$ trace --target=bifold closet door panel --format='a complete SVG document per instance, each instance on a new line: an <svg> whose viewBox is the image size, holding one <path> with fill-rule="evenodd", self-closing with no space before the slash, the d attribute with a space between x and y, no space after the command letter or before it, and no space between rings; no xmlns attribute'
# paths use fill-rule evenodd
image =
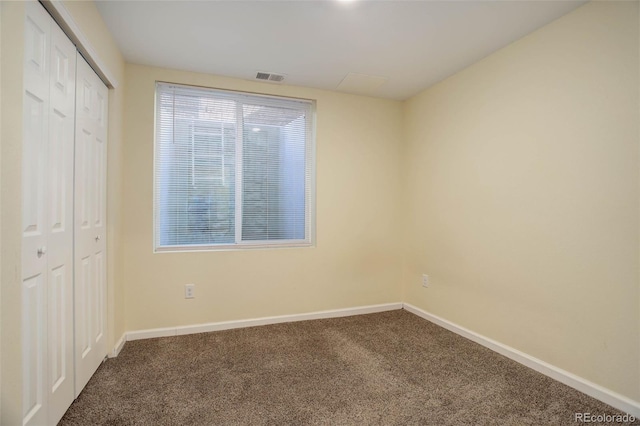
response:
<svg viewBox="0 0 640 426"><path fill-rule="evenodd" d="M22 274L23 278L22 302L23 368L23 422L29 425L57 423L74 398L73 329L73 162L75 100L75 48L40 4L28 1L25 5L24 110L23 161L22 165L23 189L22 205L23 225Z"/></svg>
<svg viewBox="0 0 640 426"><path fill-rule="evenodd" d="M22 294L23 408L23 424L28 425L46 424L47 418L47 396L45 384L47 380L47 246L47 196L46 192L47 174L47 159L49 116L50 33L51 23L50 18L38 4L26 3L24 67L23 128L22 195Z"/></svg>
<svg viewBox="0 0 640 426"><path fill-rule="evenodd" d="M49 211L48 260L48 360L49 366L48 377L49 404L48 424L57 424L75 398L74 385L73 304L73 211L75 111L76 48L56 24L52 22L51 39L51 73L50 94L48 176L47 186Z"/></svg>
<svg viewBox="0 0 640 426"><path fill-rule="evenodd" d="M107 115L108 92L106 87L82 57L78 54L76 88L75 199L75 321L76 396L79 394L107 354L106 339L106 169Z"/></svg>

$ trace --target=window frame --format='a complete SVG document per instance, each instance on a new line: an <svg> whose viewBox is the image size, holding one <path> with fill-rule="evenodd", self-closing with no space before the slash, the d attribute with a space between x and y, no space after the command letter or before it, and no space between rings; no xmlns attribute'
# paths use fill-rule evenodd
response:
<svg viewBox="0 0 640 426"><path fill-rule="evenodd" d="M235 251L265 249L303 248L315 247L316 243L316 101L312 99L283 96L213 87L184 84L159 80L155 82L154 95L153 172L153 222L152 226L153 238L153 253L160 253L223 251ZM249 96L260 98L304 102L309 104L309 110L308 124L305 128L305 169L309 169L308 176L305 180L305 194L308 183L308 206L305 205L305 239L271 240L237 240L233 243L214 244L160 245L159 231L160 221L160 201L158 191L159 142L158 127L158 97L159 89L161 85L166 86L180 87L192 90L200 90L225 93L230 95ZM236 184L239 188L237 193L242 195L242 182L243 171L242 154L239 163L236 157L235 170ZM240 214L235 214L236 227L240 225L240 230L235 233L242 235L242 209ZM239 127L236 138L236 145L242 146L244 134ZM242 206L242 199L238 202Z"/></svg>

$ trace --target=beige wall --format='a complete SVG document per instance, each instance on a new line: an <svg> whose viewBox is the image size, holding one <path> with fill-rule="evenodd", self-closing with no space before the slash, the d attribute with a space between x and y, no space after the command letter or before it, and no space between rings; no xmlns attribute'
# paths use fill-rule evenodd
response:
<svg viewBox="0 0 640 426"><path fill-rule="evenodd" d="M406 102L404 112L405 143L404 164L407 251L404 278L405 301L633 399L640 400L639 257L639 89L638 2L592 2L490 56ZM429 273L432 282L431 289L421 289L420 273Z"/></svg>
<svg viewBox="0 0 640 426"><path fill-rule="evenodd" d="M1 96L0 105L1 116L0 177L1 256L0 311L0 354L2 377L1 385L0 424L21 424L22 369L21 336L21 196L22 116L22 89L24 30L24 4L20 2L10 2L0 1L1 15L1 47L2 57L0 77ZM117 252L120 206L120 178L122 122L123 90L123 86L110 91L109 156L109 203L108 220L111 224L109 248L112 252ZM124 62L92 2L64 2L75 21L89 40L98 54L117 79L123 80ZM113 256L109 265L109 334L111 343L121 336L124 330L122 307L122 287L117 285L117 257Z"/></svg>
<svg viewBox="0 0 640 426"><path fill-rule="evenodd" d="M135 330L306 312L400 301L400 257L398 251L399 198L398 194L401 135L401 103L391 101L289 86L281 86L179 71L154 68L127 64L124 143L124 215L123 244L126 329ZM317 99L317 247L307 248L189 253L153 253L153 169L154 93L156 80L299 97ZM185 300L183 286L188 283L196 283L196 299Z"/></svg>

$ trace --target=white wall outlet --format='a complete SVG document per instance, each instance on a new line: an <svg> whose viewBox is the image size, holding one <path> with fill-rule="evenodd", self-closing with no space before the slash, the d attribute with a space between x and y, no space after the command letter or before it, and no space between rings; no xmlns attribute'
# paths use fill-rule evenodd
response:
<svg viewBox="0 0 640 426"><path fill-rule="evenodd" d="M429 286L429 276L427 274L423 274L422 277L422 285L424 288L428 288Z"/></svg>
<svg viewBox="0 0 640 426"><path fill-rule="evenodd" d="M190 299L195 298L195 284L186 284L185 287L185 299Z"/></svg>

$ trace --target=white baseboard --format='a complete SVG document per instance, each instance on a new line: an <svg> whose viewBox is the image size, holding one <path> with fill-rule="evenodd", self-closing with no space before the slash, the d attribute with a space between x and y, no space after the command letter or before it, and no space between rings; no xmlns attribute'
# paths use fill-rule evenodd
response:
<svg viewBox="0 0 640 426"><path fill-rule="evenodd" d="M116 343L114 347L108 357L111 358L117 357L123 348L125 343L126 343L126 333L124 333Z"/></svg>
<svg viewBox="0 0 640 426"><path fill-rule="evenodd" d="M569 372L527 354L453 323L410 304L403 303L404 309L431 322L479 344L562 383L635 417L640 419L640 402L636 401L589 381Z"/></svg>
<svg viewBox="0 0 640 426"><path fill-rule="evenodd" d="M397 303L392 303L323 311L300 314L287 315L241 320L219 322L182 326L133 331L126 332L126 341L153 338L191 334L225 330L281 323L331 318L351 316L403 309L403 304L399 302Z"/></svg>

